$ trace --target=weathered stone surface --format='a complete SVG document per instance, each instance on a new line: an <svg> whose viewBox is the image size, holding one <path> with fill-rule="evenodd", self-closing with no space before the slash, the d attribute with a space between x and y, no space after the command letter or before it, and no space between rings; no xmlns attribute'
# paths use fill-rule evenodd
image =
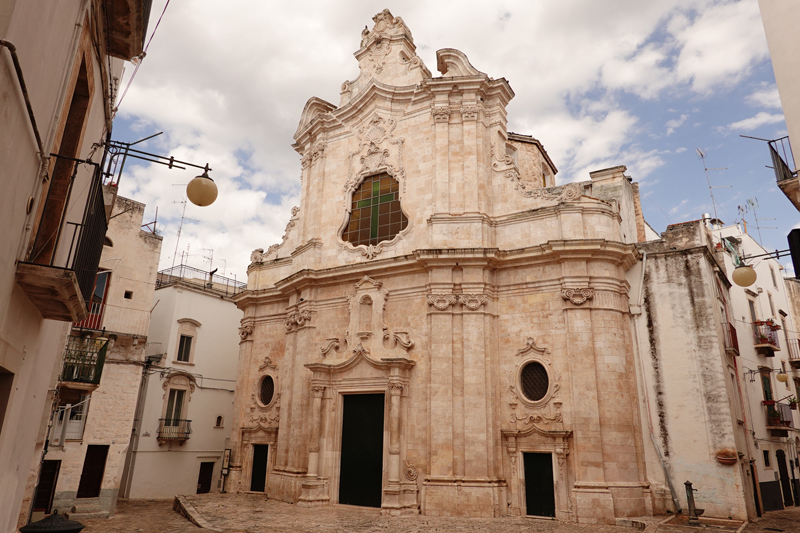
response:
<svg viewBox="0 0 800 533"><path fill-rule="evenodd" d="M625 273L637 261L634 192L621 166L588 181L555 187L556 168L537 139L506 131L506 106L514 94L505 79L492 79L472 66L463 53L447 48L436 53L441 77L432 77L413 52L413 42L402 20L385 11L378 15L356 54L362 72L356 81L345 83L340 108L312 98L303 112L294 147L302 156L302 196L281 243L253 252L247 291L236 298L249 332L241 344L228 491L250 490L254 444L269 444L266 492L272 498L313 506L339 503L343 402L347 394L383 393L385 404L381 505L382 513L494 517L526 514L524 454L541 453L551 460L556 519L586 523L615 524L615 519L652 513L651 494L644 470L636 388ZM401 207L409 223L398 235L356 246L341 237L351 215L351 195L365 178L384 172L398 181ZM542 396L531 399L521 383L522 368L538 364L548 377ZM257 401L257 386L265 375L273 376L279 395L267 406Z"/></svg>

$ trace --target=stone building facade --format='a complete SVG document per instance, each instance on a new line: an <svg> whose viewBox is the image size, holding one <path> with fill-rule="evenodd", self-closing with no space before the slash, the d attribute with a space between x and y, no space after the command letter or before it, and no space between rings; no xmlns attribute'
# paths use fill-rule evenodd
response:
<svg viewBox="0 0 800 533"><path fill-rule="evenodd" d="M534 514L583 523L614 523L615 518L646 515L663 506L647 479L636 382L627 272L640 259L634 243L646 239L637 189L620 166L591 173L590 180L555 187L556 168L538 139L507 132L506 106L515 94L504 78L494 79L473 67L462 52L449 48L437 51L438 77L434 77L416 54L412 36L404 21L385 10L374 17L374 28L364 30L358 52L359 78L343 83L339 106L311 97L303 111L293 145L301 156L302 193L281 243L252 253L247 290L234 298L244 312L231 444L232 460L226 487L231 491L263 490L271 497L307 506L347 503L380 507L387 514L491 516Z"/></svg>

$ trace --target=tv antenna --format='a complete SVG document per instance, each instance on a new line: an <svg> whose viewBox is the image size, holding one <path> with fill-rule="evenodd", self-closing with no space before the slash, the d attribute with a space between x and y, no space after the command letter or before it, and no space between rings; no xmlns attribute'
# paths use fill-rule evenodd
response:
<svg viewBox="0 0 800 533"><path fill-rule="evenodd" d="M188 201L185 199L181 201L172 202L183 204L182 214L181 219L177 233L175 252L174 251L173 258L172 266L174 269L174 265L177 254L179 242L184 221L185 220L196 222L200 222L199 221L185 217L185 212Z"/></svg>
<svg viewBox="0 0 800 533"><path fill-rule="evenodd" d="M701 160L702 161L709 190L715 219L718 219L715 200L713 192L713 188L729 188L732 186L712 186L710 180L708 170L726 170L728 167L719 167L707 168L705 160L706 155L700 148L696 148L696 151Z"/></svg>

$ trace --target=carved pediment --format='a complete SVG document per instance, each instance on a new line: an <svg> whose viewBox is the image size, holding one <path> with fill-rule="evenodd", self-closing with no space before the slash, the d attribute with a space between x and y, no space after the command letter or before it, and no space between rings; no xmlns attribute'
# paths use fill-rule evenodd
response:
<svg viewBox="0 0 800 533"><path fill-rule="evenodd" d="M479 71L473 67L464 53L458 50L450 48L437 50L437 68L443 77L483 76L486 77L485 73Z"/></svg>
<svg viewBox="0 0 800 533"><path fill-rule="evenodd" d="M330 112L338 108L334 105L317 97L312 97L307 102L301 115L301 118L296 132L293 138L297 140L302 132L317 116Z"/></svg>

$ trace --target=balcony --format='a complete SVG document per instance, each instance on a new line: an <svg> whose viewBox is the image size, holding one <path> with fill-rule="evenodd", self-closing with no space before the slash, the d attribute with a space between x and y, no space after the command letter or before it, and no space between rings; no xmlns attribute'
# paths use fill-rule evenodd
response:
<svg viewBox="0 0 800 533"><path fill-rule="evenodd" d="M108 341L104 338L69 336L65 350L62 370L59 377L60 385L73 389L88 390L95 390L100 382L104 365Z"/></svg>
<svg viewBox="0 0 800 533"><path fill-rule="evenodd" d="M92 303L87 316L83 321L73 323L73 328L85 330L102 331L146 337L148 330L150 318L150 312L104 303Z"/></svg>
<svg viewBox="0 0 800 533"><path fill-rule="evenodd" d="M731 324L726 322L722 324L724 336L725 346L727 352L735 355L739 355L739 347L737 333L735 327Z"/></svg>
<svg viewBox="0 0 800 533"><path fill-rule="evenodd" d="M54 217L47 218L48 206L45 201L44 214L27 261L17 263L16 282L45 319L73 322L82 321L87 315L86 302L90 300L103 246L107 223L99 167L97 167L91 185L83 215L80 223L63 219L59 220Z"/></svg>
<svg viewBox="0 0 800 533"><path fill-rule="evenodd" d="M798 343L798 339L787 339L787 347L789 358L789 362L790 366L794 369L800 369L800 344Z"/></svg>
<svg viewBox="0 0 800 533"><path fill-rule="evenodd" d="M89 406L89 398L74 405L68 404L63 406L59 406L54 414L53 422L48 435L50 445L57 447L63 446L66 440L82 440Z"/></svg>
<svg viewBox="0 0 800 533"><path fill-rule="evenodd" d="M181 446L188 440L191 433L191 420L175 419L159 419L157 438L160 444L166 442L178 442Z"/></svg>
<svg viewBox="0 0 800 533"><path fill-rule="evenodd" d="M773 167L777 181L779 187L799 211L800 209L800 182L796 165L788 136L768 142Z"/></svg>
<svg viewBox="0 0 800 533"><path fill-rule="evenodd" d="M758 353L767 357L774 357L774 352L780 350L778 335L777 331L781 328L768 321L758 321L753 323L754 347Z"/></svg>
<svg viewBox="0 0 800 533"><path fill-rule="evenodd" d="M764 403L772 403L772 405L765 405L766 429L769 430L772 436L788 436L788 429L794 429L792 411L789 405L780 403L766 402Z"/></svg>

